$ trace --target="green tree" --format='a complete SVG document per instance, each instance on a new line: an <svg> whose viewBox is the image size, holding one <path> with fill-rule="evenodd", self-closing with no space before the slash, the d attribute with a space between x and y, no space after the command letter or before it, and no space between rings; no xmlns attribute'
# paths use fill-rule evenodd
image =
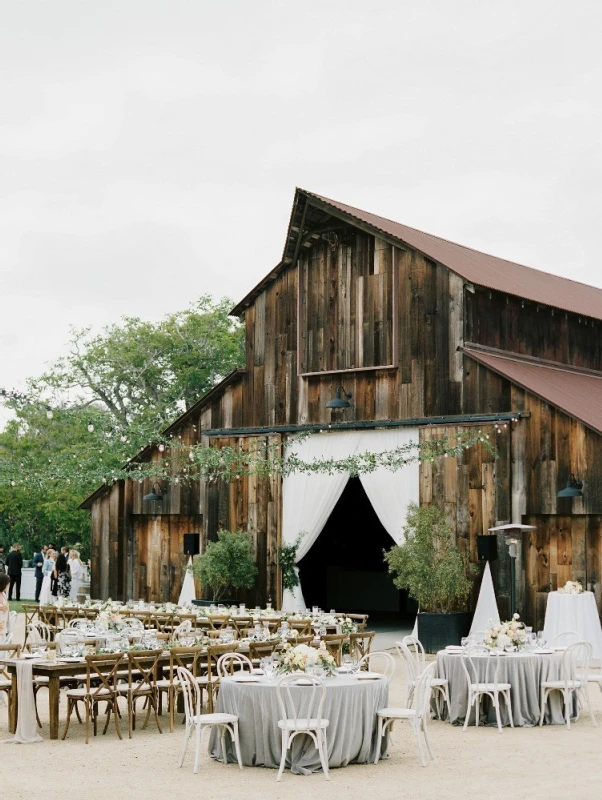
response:
<svg viewBox="0 0 602 800"><path fill-rule="evenodd" d="M188 310L172 314L155 324L130 317L94 336L88 331L73 331L68 354L41 376L29 379L27 396L4 397L14 416L0 432L0 534L2 540L21 539L27 550L44 538L62 542L89 541L89 518L87 512L77 511L78 504L96 487L123 475L121 467L144 446L157 439L161 430L242 362L244 331L238 322L228 317L231 301L224 299L216 303L205 295Z"/></svg>
<svg viewBox="0 0 602 800"><path fill-rule="evenodd" d="M217 601L224 596L226 590L233 589L250 588L254 584L257 574L257 568L253 558L251 540L249 535L243 532L218 531L218 541L209 542L204 553L196 558L193 565L193 571L203 587L209 587L213 593L213 599Z"/></svg>
<svg viewBox="0 0 602 800"><path fill-rule="evenodd" d="M407 521L404 530L405 539L403 544L395 546L384 555L396 586L407 591L418 603L423 612L447 613L465 604L470 592L471 583L468 577L469 567L466 559L456 546L452 529L444 513L434 506L419 506L412 502L408 507Z"/></svg>
<svg viewBox="0 0 602 800"><path fill-rule="evenodd" d="M127 316L121 323L108 326L99 335L92 335L89 329L73 330L68 355L58 360L48 372L29 384L33 393L44 395L67 392L77 397L80 404L97 404L109 413L115 425L125 428L146 420L149 426L158 428L167 424L192 405L234 368L244 363L244 330L238 321L228 316L232 301L225 299L215 303L205 294L187 310L168 315L156 324Z"/></svg>

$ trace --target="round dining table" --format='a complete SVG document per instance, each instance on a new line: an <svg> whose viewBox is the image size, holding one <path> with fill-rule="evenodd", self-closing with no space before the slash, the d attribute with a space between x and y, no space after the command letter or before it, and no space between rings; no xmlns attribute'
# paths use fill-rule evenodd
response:
<svg viewBox="0 0 602 800"><path fill-rule="evenodd" d="M376 711L387 706L389 687L384 675L368 681L351 674L338 674L324 679L326 691L322 716L330 721L326 734L329 767L334 768L357 763L374 763L378 751L381 758L386 756L387 739L379 741ZM261 766L278 769L281 757L281 732L277 724L281 716L277 695L277 678L260 676L250 682L244 678L240 680L236 677L221 679L216 711L234 714L239 718L239 733L242 761L245 766ZM295 737L285 765L295 774L309 774L321 769L318 751L310 737L302 735ZM208 747L211 757L223 759L220 737L213 730ZM291 687L296 704L298 698L302 715L304 686ZM226 737L227 760L236 763L236 757L230 738Z"/></svg>
<svg viewBox="0 0 602 800"><path fill-rule="evenodd" d="M540 699L541 681L561 679L563 651L553 652L519 652L501 654L498 678L498 683L511 683L510 693L514 726L538 726L541 712ZM448 680L449 685L450 707L447 711L447 720L456 725L464 724L468 705L468 680L462 664L462 655L460 651L444 651L437 652L437 676ZM565 724L562 695L558 692L552 692L548 697L544 719L545 724ZM487 662L492 656L481 655L472 657L480 681L492 679L491 664ZM495 711L490 698L483 696L479 724L496 724ZM501 697L500 706L502 725L510 725L509 717L505 702ZM474 710L468 724L475 724ZM576 713L578 700L574 697L574 713Z"/></svg>

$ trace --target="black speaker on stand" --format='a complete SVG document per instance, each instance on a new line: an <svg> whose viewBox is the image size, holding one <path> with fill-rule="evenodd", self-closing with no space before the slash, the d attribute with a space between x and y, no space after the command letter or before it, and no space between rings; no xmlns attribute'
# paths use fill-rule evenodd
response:
<svg viewBox="0 0 602 800"><path fill-rule="evenodd" d="M478 535L477 539L478 559L481 561L493 561L498 559L497 551L497 536L493 535Z"/></svg>
<svg viewBox="0 0 602 800"><path fill-rule="evenodd" d="M194 556L200 553L200 533L188 533L184 535L184 552L186 556Z"/></svg>

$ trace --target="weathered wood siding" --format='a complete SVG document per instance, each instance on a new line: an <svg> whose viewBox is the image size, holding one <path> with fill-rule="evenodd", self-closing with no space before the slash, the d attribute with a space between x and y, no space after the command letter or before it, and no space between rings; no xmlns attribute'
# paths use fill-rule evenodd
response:
<svg viewBox="0 0 602 800"><path fill-rule="evenodd" d="M228 438L228 428L353 421L423 418L465 414L524 411L531 415L512 425L486 429L499 454L497 459L478 446L459 457L421 466L421 502L433 502L445 508L454 525L459 546L476 562L476 537L494 524L518 520L537 520L537 531L526 541L519 567L526 574L517 596L533 622L541 617L542 592L569 577L583 578L583 562L600 604L600 520L602 516L602 449L600 436L465 356L458 348L467 341L594 369L602 369L602 327L591 320L524 302L519 298L466 285L461 278L417 252L398 247L389 240L331 218L333 228L307 232L296 262L279 273L244 312L246 327L246 371L204 401L174 429L174 447L165 452L174 473L186 469L178 454L178 444L201 442L209 447L242 442L245 447L257 447L258 437ZM281 597L276 559L281 523L281 484L279 479L254 477L228 483L170 483L163 502L151 504L141 498L152 489L149 481L112 487L92 505L93 549L93 594L104 597L142 594L150 599L174 598L182 561L182 533L200 529L204 547L222 527L250 531L260 572L255 590L240 597L250 603ZM499 559L493 567L502 615L508 613L509 577L507 549L500 538ZM570 504L555 497L572 471L585 482L584 497ZM325 406L341 383L353 395L350 409L330 410ZM444 428L427 427L421 437L438 436ZM218 439L203 435L209 429L225 429Z"/></svg>

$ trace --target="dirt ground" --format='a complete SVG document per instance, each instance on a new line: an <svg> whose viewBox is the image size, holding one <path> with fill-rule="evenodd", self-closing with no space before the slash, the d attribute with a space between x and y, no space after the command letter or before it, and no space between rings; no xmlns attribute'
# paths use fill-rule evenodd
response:
<svg viewBox="0 0 602 800"><path fill-rule="evenodd" d="M184 768L177 768L184 735L183 726L177 725L174 733L170 735L166 717L162 736L151 721L146 731L135 730L133 740L118 741L114 728L85 744L83 727L73 718L67 741L48 741L46 691L39 692L43 743L31 745L0 744L0 781L2 796L11 800L39 797L49 800L84 797L117 800L148 800L197 796L208 800L276 798L321 800L337 795L350 799L376 797L380 800L438 798L470 800L484 798L535 799L584 794L596 798L602 794L602 694L594 685L592 693L594 708L601 727L595 728L586 714L568 730L563 725L538 728L504 729L501 735L493 728L469 728L467 732L443 722L431 721L429 731L435 759L422 768L410 728L401 726L395 728L389 758L376 765L359 765L331 771L330 783L320 773L302 777L286 772L278 785L275 770L245 767L241 772L236 765L212 761L203 747L199 774L193 775L193 747L191 743ZM392 683L390 705L403 705L405 692L403 668L400 663ZM0 740L8 739L7 706L0 704ZM61 724L67 705L61 702Z"/></svg>

